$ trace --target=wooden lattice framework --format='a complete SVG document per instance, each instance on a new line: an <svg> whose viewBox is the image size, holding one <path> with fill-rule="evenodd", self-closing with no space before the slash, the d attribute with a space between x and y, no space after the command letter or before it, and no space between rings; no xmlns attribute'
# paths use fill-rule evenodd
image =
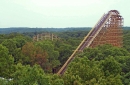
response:
<svg viewBox="0 0 130 85"><path fill-rule="evenodd" d="M103 27L102 29L93 41L90 46L90 47L94 47L98 45L105 44L110 44L114 46L121 47L123 46L123 39L122 41L123 33L122 29L124 18L123 20L122 16L120 16L119 12L116 10L112 10L108 12L112 12L112 15L111 16Z"/></svg>
<svg viewBox="0 0 130 85"><path fill-rule="evenodd" d="M68 59L62 67L58 72L57 74L63 74L65 71L69 63L73 60L75 55L77 52L81 52L86 48L91 47L95 47L99 45L106 44L110 44L114 46L121 47L122 47L122 38L123 34L122 36L123 31L122 33L123 20L124 20L117 10L110 10L107 14L103 14L103 15L97 23L91 30L88 34L88 35L84 37L84 38L77 48L76 49Z"/></svg>
<svg viewBox="0 0 130 85"><path fill-rule="evenodd" d="M58 40L58 36L57 36L52 33L40 33L42 34L38 34L34 36L33 37L33 41L37 41L46 40L53 40L51 41L56 40Z"/></svg>

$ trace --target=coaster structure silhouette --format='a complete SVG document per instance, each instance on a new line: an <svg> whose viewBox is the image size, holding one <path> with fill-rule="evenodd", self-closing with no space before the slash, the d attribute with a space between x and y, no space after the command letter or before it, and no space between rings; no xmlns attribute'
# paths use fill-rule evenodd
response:
<svg viewBox="0 0 130 85"><path fill-rule="evenodd" d="M102 16L96 24L87 35L88 36L85 36L81 43L79 45L74 51L72 54L61 68L58 72L57 74L60 75L64 74L64 73L66 70L68 65L74 58L76 54L76 53L81 52L86 48L91 47L92 47L92 48L97 46L99 45L106 44L110 44L114 46L121 47L122 47L123 43L123 39L122 41L123 36L122 25L123 27L124 20L120 14L117 10L111 10L109 11L108 12L108 13L102 15Z"/></svg>

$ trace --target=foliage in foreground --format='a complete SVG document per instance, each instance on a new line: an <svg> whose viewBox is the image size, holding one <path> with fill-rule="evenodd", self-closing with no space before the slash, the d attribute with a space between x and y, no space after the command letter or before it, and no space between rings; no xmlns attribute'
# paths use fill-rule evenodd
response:
<svg viewBox="0 0 130 85"><path fill-rule="evenodd" d="M78 45L76 44L80 42L77 40L69 39L57 41L45 41L33 42L31 41L27 38L20 35L14 36L15 35L5 36L1 35L0 37L4 39L0 39L0 72L0 84L5 85L129 85L130 83L130 55L128 51L129 51L129 40L125 38L124 42L128 41L126 45L124 45L125 49L123 48L119 48L108 45L99 46L95 48L90 48L86 49L75 58L73 62L69 65L67 70L65 74L61 76L54 74L54 76L51 72L51 69L63 64L75 48L73 45Z"/></svg>

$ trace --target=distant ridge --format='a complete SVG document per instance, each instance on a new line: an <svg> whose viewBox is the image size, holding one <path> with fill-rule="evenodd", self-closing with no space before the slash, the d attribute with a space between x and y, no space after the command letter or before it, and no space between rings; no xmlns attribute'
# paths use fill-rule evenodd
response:
<svg viewBox="0 0 130 85"><path fill-rule="evenodd" d="M12 27L10 28L0 28L0 34L6 34L14 32L20 33L33 32L59 32L72 31L88 31L92 28L88 27L78 27L64 28L34 28L20 27L21 28L17 27L19 28L15 27L14 28Z"/></svg>
<svg viewBox="0 0 130 85"><path fill-rule="evenodd" d="M33 32L60 32L71 31L69 32L74 31L90 31L91 27L75 27L61 28L36 28L22 27L10 27L8 28L0 28L0 34L7 34L15 32L20 33ZM130 30L130 27L123 27L123 30Z"/></svg>

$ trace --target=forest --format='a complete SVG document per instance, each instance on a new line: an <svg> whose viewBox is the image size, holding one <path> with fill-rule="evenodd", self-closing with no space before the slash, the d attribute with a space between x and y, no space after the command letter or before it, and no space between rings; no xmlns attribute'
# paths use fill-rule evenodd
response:
<svg viewBox="0 0 130 85"><path fill-rule="evenodd" d="M115 47L109 44L98 46L94 48L87 48L82 52L76 55L74 60L70 63L67 69L64 74L65 75L57 75L56 73L66 61L68 58L80 43L90 30L83 28L80 31L80 28L77 29L73 28L68 28L69 30L55 31L49 31L50 32L53 33L59 37L60 37L60 39L51 41L52 40L45 40L34 42L32 38L32 37L38 33L47 32L49 32L48 31L38 31L34 30L35 31L17 32L17 31L2 33L0 35L0 85L130 85L130 32L129 28L126 27L123 31L123 47L121 48ZM53 71L55 68L55 72Z"/></svg>

